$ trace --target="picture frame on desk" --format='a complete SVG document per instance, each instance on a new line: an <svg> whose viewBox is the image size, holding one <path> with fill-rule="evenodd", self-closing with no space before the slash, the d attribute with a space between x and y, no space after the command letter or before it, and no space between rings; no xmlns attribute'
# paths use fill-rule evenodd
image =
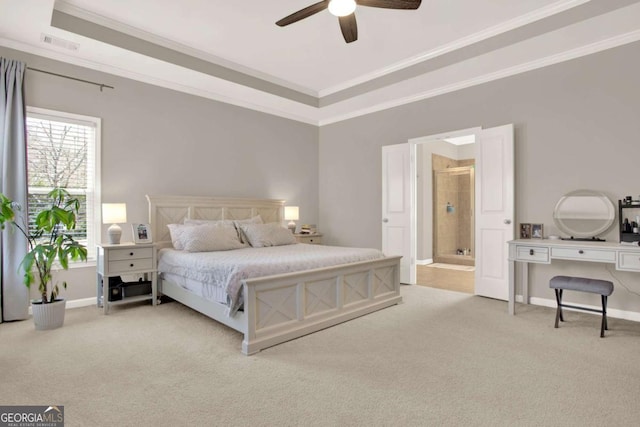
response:
<svg viewBox="0 0 640 427"><path fill-rule="evenodd" d="M543 224L531 224L531 238L536 239L543 239L544 234L543 231Z"/></svg>
<svg viewBox="0 0 640 427"><path fill-rule="evenodd" d="M149 224L133 223L132 226L132 231L134 243L139 244L148 243L152 243L152 239L151 228Z"/></svg>
<svg viewBox="0 0 640 427"><path fill-rule="evenodd" d="M520 226L520 239L530 239L532 235L532 225L529 223L521 223Z"/></svg>

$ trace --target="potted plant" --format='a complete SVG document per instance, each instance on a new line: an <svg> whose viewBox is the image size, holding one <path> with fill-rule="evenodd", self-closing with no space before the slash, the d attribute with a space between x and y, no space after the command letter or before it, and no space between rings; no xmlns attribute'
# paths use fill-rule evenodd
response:
<svg viewBox="0 0 640 427"><path fill-rule="evenodd" d="M46 195L50 202L47 207L34 214L33 224L30 228L25 214L19 218L16 214L22 210L19 204L0 193L0 229L5 230L5 224L9 224L26 238L28 245L28 251L20 263L18 273L23 275L24 284L29 288L36 282L41 296L40 300L32 300L32 311L36 329L40 330L57 328L63 325L66 300L58 298L59 290L58 284L53 284L52 269L57 266L67 270L69 265L69 260L87 260L87 249L73 238L68 232L75 229L80 203L78 199L72 198L68 192L61 188L55 188ZM63 281L62 286L66 289L67 283Z"/></svg>

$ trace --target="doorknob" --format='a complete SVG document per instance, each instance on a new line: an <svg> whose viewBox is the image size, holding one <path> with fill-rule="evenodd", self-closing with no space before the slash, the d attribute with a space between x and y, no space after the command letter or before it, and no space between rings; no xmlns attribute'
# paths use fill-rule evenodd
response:
<svg viewBox="0 0 640 427"><path fill-rule="evenodd" d="M383 218L383 220L381 220L385 223L388 223L389 222L388 218Z"/></svg>
<svg viewBox="0 0 640 427"><path fill-rule="evenodd" d="M504 224L511 224L511 220L509 219L505 219L504 222Z"/></svg>

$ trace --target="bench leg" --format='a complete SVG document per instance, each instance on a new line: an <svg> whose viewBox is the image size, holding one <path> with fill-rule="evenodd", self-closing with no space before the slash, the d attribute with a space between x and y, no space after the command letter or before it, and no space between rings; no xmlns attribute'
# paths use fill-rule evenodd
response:
<svg viewBox="0 0 640 427"><path fill-rule="evenodd" d="M557 303L557 307L555 323L555 328L559 328L559 321L563 321L564 322L562 310L562 289L555 289L556 299Z"/></svg>
<svg viewBox="0 0 640 427"><path fill-rule="evenodd" d="M601 333L600 337L604 337L604 331L609 329L608 328L606 313L607 297L608 296L603 295L601 296L602 302L602 318L601 329Z"/></svg>
<svg viewBox="0 0 640 427"><path fill-rule="evenodd" d="M562 289L554 289L556 292L556 303L558 306L558 308L556 308L556 322L555 326L557 329L558 325L558 321L564 322L564 317L562 314Z"/></svg>

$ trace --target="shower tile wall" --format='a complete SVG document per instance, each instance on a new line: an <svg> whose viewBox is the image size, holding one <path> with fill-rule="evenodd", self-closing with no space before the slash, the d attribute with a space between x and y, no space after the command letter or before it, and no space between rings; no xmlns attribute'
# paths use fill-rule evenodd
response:
<svg viewBox="0 0 640 427"><path fill-rule="evenodd" d="M469 174L459 174L445 175L441 174L438 180L438 188L434 190L434 205L437 228L433 230L436 234L434 242L437 246L434 250L434 262L473 264L474 253L466 258L466 262L455 255L457 250L463 248L473 248L471 228L471 188ZM433 154L432 163L434 172L440 170L474 165L474 159L456 160L435 154ZM454 212L447 212L447 202L454 206Z"/></svg>

